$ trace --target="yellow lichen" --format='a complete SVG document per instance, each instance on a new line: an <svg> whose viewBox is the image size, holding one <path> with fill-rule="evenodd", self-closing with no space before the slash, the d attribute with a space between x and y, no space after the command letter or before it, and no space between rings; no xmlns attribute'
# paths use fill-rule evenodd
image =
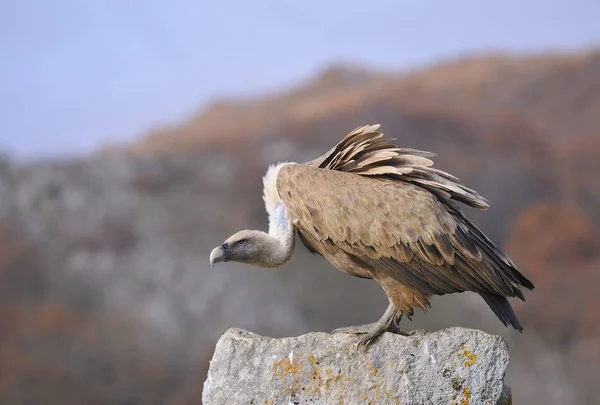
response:
<svg viewBox="0 0 600 405"><path fill-rule="evenodd" d="M477 354L473 353L469 350L463 345L462 347L461 345L462 353L457 354L459 355L457 356L462 356L466 359L463 364L465 367L469 367L474 365L478 357Z"/></svg>
<svg viewBox="0 0 600 405"><path fill-rule="evenodd" d="M466 386L464 389L463 387L462 393L464 398L460 400L460 404L463 405L469 405L470 402L469 401L471 397L471 395L470 391Z"/></svg>
<svg viewBox="0 0 600 405"><path fill-rule="evenodd" d="M292 359L283 359L274 361L272 379L277 380L282 380L285 387L286 395L295 396L302 392L305 397L314 399L326 396L332 404L344 405L345 386L356 384L355 379L344 375L339 369L329 367L324 359L331 357L335 353L323 354L318 358L309 350L302 354L298 354ZM378 368L371 364L368 354L365 358L364 365L371 381L367 390L360 393L361 403L369 404L388 403L399 404L397 397L386 389ZM272 400L263 404L274 405ZM382 365L383 369L390 365Z"/></svg>
<svg viewBox="0 0 600 405"><path fill-rule="evenodd" d="M288 380L289 382L287 385L287 394L292 396L296 394L300 389L300 380L299 375L301 371L301 366L300 362L296 361L293 362L287 358L282 360L276 361L273 365L273 380Z"/></svg>
<svg viewBox="0 0 600 405"><path fill-rule="evenodd" d="M378 368L372 365L367 355L366 357L366 364L367 368L373 375L377 375L378 373Z"/></svg>
<svg viewBox="0 0 600 405"><path fill-rule="evenodd" d="M338 405L344 405L344 400L342 396L342 392L338 392L334 397L333 399L336 400Z"/></svg>
<svg viewBox="0 0 600 405"><path fill-rule="evenodd" d="M275 362L273 366L273 379L284 379L291 375L295 375L299 374L300 370L300 363L293 364L289 359L284 359Z"/></svg>

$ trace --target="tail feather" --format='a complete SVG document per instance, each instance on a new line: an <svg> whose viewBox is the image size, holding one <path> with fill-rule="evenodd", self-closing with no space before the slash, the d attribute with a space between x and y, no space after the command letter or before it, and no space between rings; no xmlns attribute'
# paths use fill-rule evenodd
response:
<svg viewBox="0 0 600 405"><path fill-rule="evenodd" d="M523 328L519 321L508 300L506 297L495 294L483 293L479 293L495 314L505 326L511 326L518 331L522 332Z"/></svg>

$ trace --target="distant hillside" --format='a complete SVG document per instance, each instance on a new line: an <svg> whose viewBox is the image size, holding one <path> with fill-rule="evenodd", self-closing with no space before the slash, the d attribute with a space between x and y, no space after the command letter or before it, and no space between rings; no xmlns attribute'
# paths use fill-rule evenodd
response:
<svg viewBox="0 0 600 405"><path fill-rule="evenodd" d="M381 75L354 68L334 67L325 71L312 81L277 94L245 100L218 101L177 127L156 130L133 144L130 149L136 152L158 153L204 147L208 145L225 145L246 140L263 138L294 125L314 125L333 116L354 123L355 112L377 109L383 102L400 110L418 111L422 115L444 115L466 120L491 119L526 123L553 143L567 143L570 138L600 133L600 83L597 79L600 71L600 51L582 54L566 55L546 55L531 57L515 57L508 55L483 56L443 63L426 69L403 75ZM278 139L292 134L277 133Z"/></svg>

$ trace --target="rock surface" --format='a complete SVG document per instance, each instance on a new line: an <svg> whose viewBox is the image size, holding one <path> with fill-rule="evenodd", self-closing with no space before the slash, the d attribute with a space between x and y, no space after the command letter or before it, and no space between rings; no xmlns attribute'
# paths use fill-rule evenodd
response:
<svg viewBox="0 0 600 405"><path fill-rule="evenodd" d="M417 332L408 337L386 333L366 352L357 350L354 337L343 334L311 333L297 337L275 339L261 336L241 329L229 329L218 341L204 386L203 405L270 404L396 404L507 405L511 403L511 391L503 382L509 356L506 343L501 337L487 334L481 331L462 328L450 328L431 333Z"/></svg>

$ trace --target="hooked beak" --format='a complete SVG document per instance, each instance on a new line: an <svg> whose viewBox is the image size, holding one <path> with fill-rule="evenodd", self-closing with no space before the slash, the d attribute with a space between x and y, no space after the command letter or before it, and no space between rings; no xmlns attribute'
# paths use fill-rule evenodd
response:
<svg viewBox="0 0 600 405"><path fill-rule="evenodd" d="M226 250L224 247L224 245L220 245L212 250L210 254L210 263L213 268L215 263L223 262L225 260Z"/></svg>

